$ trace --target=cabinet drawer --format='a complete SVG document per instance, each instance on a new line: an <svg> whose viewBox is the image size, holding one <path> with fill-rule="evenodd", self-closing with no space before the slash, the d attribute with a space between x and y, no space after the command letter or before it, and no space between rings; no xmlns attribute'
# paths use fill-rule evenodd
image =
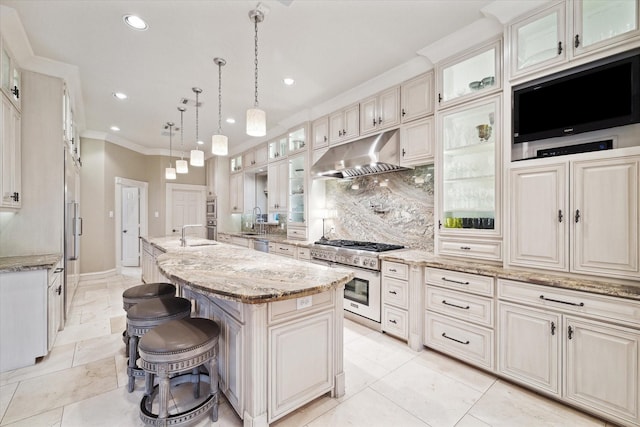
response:
<svg viewBox="0 0 640 427"><path fill-rule="evenodd" d="M382 298L384 304L390 304L403 309L408 309L408 283L405 281L384 277L382 281L383 294Z"/></svg>
<svg viewBox="0 0 640 427"><path fill-rule="evenodd" d="M382 328L384 332L406 340L408 339L408 315L406 311L385 305L383 308Z"/></svg>
<svg viewBox="0 0 640 427"><path fill-rule="evenodd" d="M297 247L296 250L297 255L297 259L302 260L309 260L311 259L310 250L309 248L303 247Z"/></svg>
<svg viewBox="0 0 640 427"><path fill-rule="evenodd" d="M307 228L305 227L300 227L288 226L287 229L287 238L289 239L302 240L306 240L307 238Z"/></svg>
<svg viewBox="0 0 640 427"><path fill-rule="evenodd" d="M458 321L430 312L426 312L425 321L425 345L441 351L458 358L490 370L494 370L494 358L493 354L494 342L494 334L492 330L472 325L466 322Z"/></svg>
<svg viewBox="0 0 640 427"><path fill-rule="evenodd" d="M408 280L409 274L409 266L405 264L387 261L382 261L382 272L383 276L390 277L403 280Z"/></svg>
<svg viewBox="0 0 640 427"><path fill-rule="evenodd" d="M499 261L502 260L502 242L485 240L481 241L473 241L465 239L441 238L438 241L438 254L441 255L470 257L476 259L495 260Z"/></svg>
<svg viewBox="0 0 640 427"><path fill-rule="evenodd" d="M498 279L498 297L501 299L526 304L538 308L553 309L557 311L569 313L578 313L602 320L608 320L631 326L640 327L640 302L632 300L551 287L503 279Z"/></svg>
<svg viewBox="0 0 640 427"><path fill-rule="evenodd" d="M294 257L295 253L295 246L291 245L283 244L279 243L275 243L274 249L274 253L284 256L289 257Z"/></svg>
<svg viewBox="0 0 640 427"><path fill-rule="evenodd" d="M429 286L425 286L426 300L426 309L450 316L458 319L476 323L489 327L493 327L494 322L493 317L493 300L460 292Z"/></svg>
<svg viewBox="0 0 640 427"><path fill-rule="evenodd" d="M268 305L268 312L269 324L297 317L303 314L329 308L334 305L334 290L299 298L273 302Z"/></svg>
<svg viewBox="0 0 640 427"><path fill-rule="evenodd" d="M426 283L444 287L456 290L460 290L486 296L494 296L494 281L493 277L476 275L472 274L434 268L426 268Z"/></svg>
<svg viewBox="0 0 640 427"><path fill-rule="evenodd" d="M231 236L227 234L222 233L218 233L217 239L219 242L226 243L231 243Z"/></svg>

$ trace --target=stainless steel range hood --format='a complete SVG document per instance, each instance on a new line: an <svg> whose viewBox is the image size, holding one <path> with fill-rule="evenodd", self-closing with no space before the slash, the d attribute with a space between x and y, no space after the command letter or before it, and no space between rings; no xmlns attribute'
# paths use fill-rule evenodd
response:
<svg viewBox="0 0 640 427"><path fill-rule="evenodd" d="M328 151L313 164L311 172L313 178L349 178L409 169L400 165L400 150L399 129L388 131L341 145L330 147Z"/></svg>

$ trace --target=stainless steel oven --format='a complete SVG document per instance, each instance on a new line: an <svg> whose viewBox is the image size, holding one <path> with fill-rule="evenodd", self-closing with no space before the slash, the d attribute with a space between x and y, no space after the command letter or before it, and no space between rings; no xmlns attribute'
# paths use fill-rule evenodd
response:
<svg viewBox="0 0 640 427"><path fill-rule="evenodd" d="M217 240L217 215L216 198L209 198L206 202L206 223L207 239L212 240Z"/></svg>

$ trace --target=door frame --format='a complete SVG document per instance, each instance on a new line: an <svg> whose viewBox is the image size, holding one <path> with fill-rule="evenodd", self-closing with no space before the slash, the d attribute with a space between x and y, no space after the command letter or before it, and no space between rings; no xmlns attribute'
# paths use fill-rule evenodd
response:
<svg viewBox="0 0 640 427"><path fill-rule="evenodd" d="M122 244L122 187L136 187L140 189L139 204L140 228L140 236L148 236L148 183L121 177L115 177L115 249L116 273L121 275L122 269L122 264L121 260L122 252L121 248Z"/></svg>
<svg viewBox="0 0 640 427"><path fill-rule="evenodd" d="M204 217L206 214L207 187L204 185L186 184L168 183L166 184L165 201L166 202L165 209L165 227L166 235L172 235L169 231L172 221L172 213L171 209L172 203L172 191L176 190L197 191L201 193L203 220L203 230L206 230L206 218Z"/></svg>

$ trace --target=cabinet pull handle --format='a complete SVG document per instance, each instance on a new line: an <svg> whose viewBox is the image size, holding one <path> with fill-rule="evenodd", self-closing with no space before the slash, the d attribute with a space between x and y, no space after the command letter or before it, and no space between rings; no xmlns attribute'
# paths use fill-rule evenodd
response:
<svg viewBox="0 0 640 427"><path fill-rule="evenodd" d="M342 134L342 131L340 130L339 129L338 134L341 138Z"/></svg>
<svg viewBox="0 0 640 427"><path fill-rule="evenodd" d="M327 142L327 136L324 136L323 138L324 142Z"/></svg>
<svg viewBox="0 0 640 427"><path fill-rule="evenodd" d="M389 322L395 324L397 324L397 321L393 319L390 319Z"/></svg>
<svg viewBox="0 0 640 427"><path fill-rule="evenodd" d="M574 43L574 47L577 48L580 46L580 39L578 34L575 35Z"/></svg>
<svg viewBox="0 0 640 427"><path fill-rule="evenodd" d="M443 281L455 283L464 285L468 285L471 283L467 281L465 282L449 279L445 278L447 277L442 277L442 279Z"/></svg>
<svg viewBox="0 0 640 427"><path fill-rule="evenodd" d="M59 273L65 270L63 269L65 268L57 268L52 272L55 273Z"/></svg>
<svg viewBox="0 0 640 427"><path fill-rule="evenodd" d="M16 97L14 98L19 99L20 97L19 92L20 94L20 92L17 86L13 85L15 86L11 89L11 93Z"/></svg>
<svg viewBox="0 0 640 427"><path fill-rule="evenodd" d="M442 99L443 99L441 93L439 93L438 96L438 102L441 103Z"/></svg>
<svg viewBox="0 0 640 427"><path fill-rule="evenodd" d="M59 295L61 295L62 287L61 285L56 288L56 293Z"/></svg>
<svg viewBox="0 0 640 427"><path fill-rule="evenodd" d="M392 272L396 272L398 271L394 268L390 268L389 271Z"/></svg>
<svg viewBox="0 0 640 427"><path fill-rule="evenodd" d="M443 332L442 335L442 337L446 338L453 341L466 345L467 345L471 342L468 340L465 342L462 341L448 336L447 336L445 332Z"/></svg>
<svg viewBox="0 0 640 427"><path fill-rule="evenodd" d="M563 215L562 210L559 210L558 213L558 222L561 223L562 223L563 219Z"/></svg>
<svg viewBox="0 0 640 427"><path fill-rule="evenodd" d="M401 114L403 118L406 114L405 110L406 109L402 108L401 113Z"/></svg>
<svg viewBox="0 0 640 427"><path fill-rule="evenodd" d="M343 131L342 135L345 136L347 132L346 131L344 128L343 130L342 133Z"/></svg>
<svg viewBox="0 0 640 427"><path fill-rule="evenodd" d="M555 332L556 326L554 322L551 322L551 335L555 335Z"/></svg>
<svg viewBox="0 0 640 427"><path fill-rule="evenodd" d="M404 157L406 153L405 149L403 147L402 152L402 157Z"/></svg>
<svg viewBox="0 0 640 427"><path fill-rule="evenodd" d="M576 306L583 307L585 304L583 302L577 303L566 301L559 300L555 299L547 298L543 295L540 295L540 299L547 301L559 303Z"/></svg>
<svg viewBox="0 0 640 427"><path fill-rule="evenodd" d="M568 326L568 339L571 340L574 332L573 328L570 326Z"/></svg>
<svg viewBox="0 0 640 427"><path fill-rule="evenodd" d="M581 215L579 209L577 209L575 213L575 223L578 223L580 219Z"/></svg>
<svg viewBox="0 0 640 427"><path fill-rule="evenodd" d="M471 247L465 246L461 246L460 249L463 250L471 250Z"/></svg>
<svg viewBox="0 0 640 427"><path fill-rule="evenodd" d="M450 303L446 302L446 300L442 300L442 304L443 304L454 307L466 310L470 309L470 306L466 306L466 307Z"/></svg>
<svg viewBox="0 0 640 427"><path fill-rule="evenodd" d="M382 123L382 119L380 115L378 118L378 124L381 125Z"/></svg>
<svg viewBox="0 0 640 427"><path fill-rule="evenodd" d="M388 293L395 295L397 295L397 292L395 291L388 291Z"/></svg>
<svg viewBox="0 0 640 427"><path fill-rule="evenodd" d="M19 200L19 194L18 192L14 192L12 196L10 197L15 201L13 202L18 202Z"/></svg>
<svg viewBox="0 0 640 427"><path fill-rule="evenodd" d="M562 42L560 40L558 43L558 47L557 52L559 56L561 54L563 50L562 46Z"/></svg>
<svg viewBox="0 0 640 427"><path fill-rule="evenodd" d="M377 119L373 118L373 126L376 126L376 120Z"/></svg>

